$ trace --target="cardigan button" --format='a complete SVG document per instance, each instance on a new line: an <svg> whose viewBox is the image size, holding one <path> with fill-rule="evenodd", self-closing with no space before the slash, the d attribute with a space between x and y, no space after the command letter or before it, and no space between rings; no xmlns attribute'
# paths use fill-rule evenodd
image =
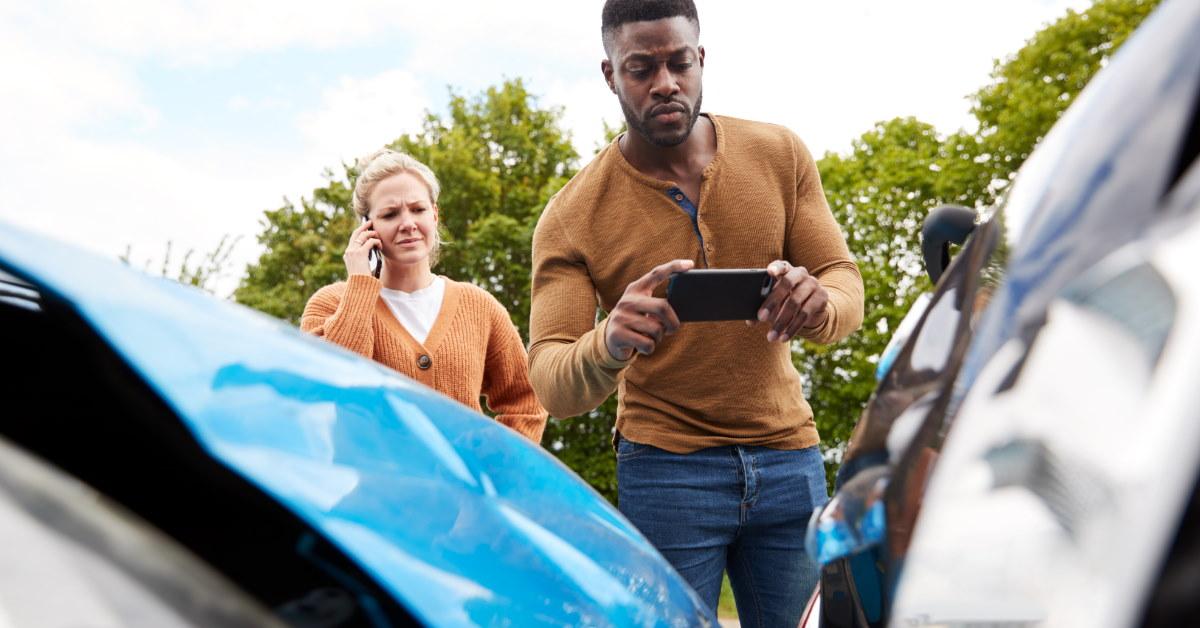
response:
<svg viewBox="0 0 1200 628"><path fill-rule="evenodd" d="M423 370L428 370L432 365L432 360L430 356L422 354L418 357L417 363L418 367Z"/></svg>

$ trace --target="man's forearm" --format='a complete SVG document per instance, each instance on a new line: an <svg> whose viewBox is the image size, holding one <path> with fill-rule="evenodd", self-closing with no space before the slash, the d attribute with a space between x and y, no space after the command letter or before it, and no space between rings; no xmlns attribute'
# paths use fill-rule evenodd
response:
<svg viewBox="0 0 1200 628"><path fill-rule="evenodd" d="M852 261L833 265L821 272L819 280L828 293L827 317L823 324L813 330L801 328L801 334L805 339L818 344L828 344L842 340L861 327L864 314L864 294L862 280L856 265Z"/></svg>
<svg viewBox="0 0 1200 628"><path fill-rule="evenodd" d="M595 409L616 390L622 372L635 358L625 361L616 360L609 354L604 342L605 321L603 322L574 341L564 338L548 338L537 341L530 349L530 379L539 400L552 416L566 418L580 415Z"/></svg>

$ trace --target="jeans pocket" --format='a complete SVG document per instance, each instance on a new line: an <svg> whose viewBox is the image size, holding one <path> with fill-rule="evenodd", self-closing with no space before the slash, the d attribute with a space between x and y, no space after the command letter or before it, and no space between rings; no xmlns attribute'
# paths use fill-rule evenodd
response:
<svg viewBox="0 0 1200 628"><path fill-rule="evenodd" d="M616 455L617 459L622 461L634 459L652 450L651 446L630 441L622 436L618 443Z"/></svg>

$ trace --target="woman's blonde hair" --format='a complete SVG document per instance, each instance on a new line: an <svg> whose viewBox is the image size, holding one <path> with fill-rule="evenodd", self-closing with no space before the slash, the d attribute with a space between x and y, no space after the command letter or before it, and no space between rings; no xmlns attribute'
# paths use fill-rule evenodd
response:
<svg viewBox="0 0 1200 628"><path fill-rule="evenodd" d="M406 172L414 174L424 182L429 189L431 201L436 209L440 191L440 185L436 176L430 168L410 155L384 147L358 160L357 165L359 173L354 186L352 201L353 211L362 218L367 218L369 213L369 197L378 183L390 177ZM435 228L431 244L429 260L431 267L436 265L439 255L441 243L440 228Z"/></svg>
<svg viewBox="0 0 1200 628"><path fill-rule="evenodd" d="M367 217L369 212L369 198L375 187L380 181L405 172L411 172L420 178L429 188L431 200L436 207L440 191L440 185L436 176L430 168L410 155L384 147L358 160L357 165L359 173L354 187L353 206L355 213L361 217Z"/></svg>

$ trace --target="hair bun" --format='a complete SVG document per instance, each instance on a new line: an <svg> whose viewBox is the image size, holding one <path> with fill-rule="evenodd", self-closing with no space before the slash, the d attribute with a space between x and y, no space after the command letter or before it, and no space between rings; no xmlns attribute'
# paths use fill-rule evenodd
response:
<svg viewBox="0 0 1200 628"><path fill-rule="evenodd" d="M365 156L359 158L356 163L356 168L360 173L365 171L372 162L382 156L387 154L391 154L397 152L392 149L385 146L385 147L376 150Z"/></svg>

